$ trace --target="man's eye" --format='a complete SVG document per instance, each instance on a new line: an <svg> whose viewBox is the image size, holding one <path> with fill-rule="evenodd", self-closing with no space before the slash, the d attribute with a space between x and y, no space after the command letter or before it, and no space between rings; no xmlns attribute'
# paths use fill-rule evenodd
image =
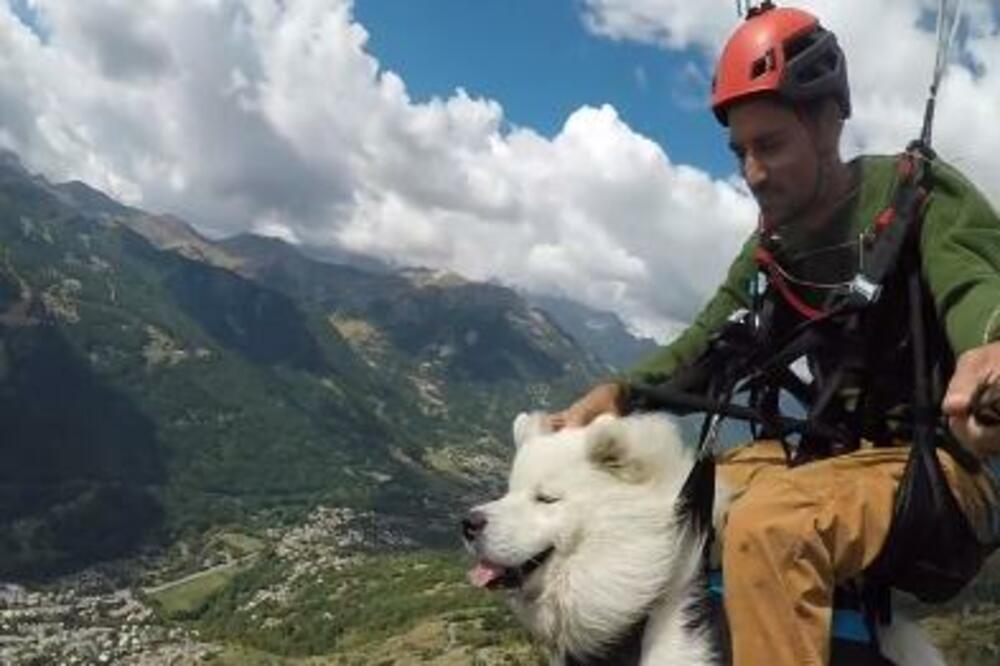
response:
<svg viewBox="0 0 1000 666"><path fill-rule="evenodd" d="M769 139L771 140L766 140L760 143L757 147L758 152L765 154L771 154L777 151L781 148L781 141L776 139Z"/></svg>
<svg viewBox="0 0 1000 666"><path fill-rule="evenodd" d="M561 499L553 495L547 494L542 492L538 492L535 496L535 500L540 503L547 504L553 504L559 501Z"/></svg>

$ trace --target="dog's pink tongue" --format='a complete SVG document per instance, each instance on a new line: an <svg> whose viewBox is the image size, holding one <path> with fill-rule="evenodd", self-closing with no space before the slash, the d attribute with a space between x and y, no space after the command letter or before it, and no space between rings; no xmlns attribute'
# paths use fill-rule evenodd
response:
<svg viewBox="0 0 1000 666"><path fill-rule="evenodd" d="M504 575L505 568L485 561L479 561L469 573L469 579L472 584L477 587L486 587L490 583Z"/></svg>

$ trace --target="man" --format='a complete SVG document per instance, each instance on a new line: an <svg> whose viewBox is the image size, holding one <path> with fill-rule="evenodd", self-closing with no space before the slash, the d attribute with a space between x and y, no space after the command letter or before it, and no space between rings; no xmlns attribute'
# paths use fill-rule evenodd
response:
<svg viewBox="0 0 1000 666"><path fill-rule="evenodd" d="M760 272L758 247L768 249L773 278L783 283L782 307L796 313L774 336L819 313L830 295L844 289L857 272L863 234L889 203L897 173L893 158L864 157L845 164L838 153L842 123L851 114L845 62L835 39L810 13L763 4L731 35L718 63L712 98L713 111L729 132L729 143L760 209L760 225L730 269L726 280L695 321L676 341L654 354L622 380L599 385L550 420L555 428L585 425L599 414L625 412L630 385L660 383L693 364L710 347L710 340L738 309L751 307L750 285ZM727 607L736 666L825 664L829 662L831 609L834 585L857 577L881 552L893 517L893 499L909 454L906 446L871 447L859 441L857 451L792 467L777 442L756 442L729 453L720 460L718 475L743 493L734 503L722 538ZM984 460L1000 452L1000 428L983 426L971 413L972 396L980 386L1000 380L1000 220L981 194L957 172L938 160L932 170L933 191L923 218L919 242L921 273L933 302L936 320L956 361L941 407L960 445ZM938 454L959 505L978 534L986 536L994 526L995 489L990 471L969 472L944 453ZM905 316L898 331L874 331L865 358L897 363L888 347L905 329ZM891 396L908 403L911 395Z"/></svg>

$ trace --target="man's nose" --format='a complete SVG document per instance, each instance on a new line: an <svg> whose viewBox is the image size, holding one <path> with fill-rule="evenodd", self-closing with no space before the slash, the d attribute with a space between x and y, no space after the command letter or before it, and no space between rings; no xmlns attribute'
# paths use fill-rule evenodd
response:
<svg viewBox="0 0 1000 666"><path fill-rule="evenodd" d="M767 176L766 170L760 160L754 157L752 154L748 153L744 159L743 164L743 172L744 178L751 190L756 191L766 183Z"/></svg>
<svg viewBox="0 0 1000 666"><path fill-rule="evenodd" d="M471 541L481 534L487 523L487 519L484 513L473 509L461 522L462 531L463 535L467 540Z"/></svg>

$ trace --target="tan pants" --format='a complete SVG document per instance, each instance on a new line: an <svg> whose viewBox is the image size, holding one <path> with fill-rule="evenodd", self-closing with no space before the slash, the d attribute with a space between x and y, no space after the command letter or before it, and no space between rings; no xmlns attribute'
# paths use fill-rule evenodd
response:
<svg viewBox="0 0 1000 666"><path fill-rule="evenodd" d="M826 666L830 657L830 629L834 586L858 575L880 553L891 522L895 490L901 478L909 450L904 447L862 449L854 453L789 469L779 443L764 440L730 452L719 461L718 479L739 495L732 503L723 534L722 554L726 588L725 606L732 633L734 666ZM957 466L949 456L941 454L941 461L959 503L977 530L986 530L993 498L991 479L982 474L973 476Z"/></svg>

